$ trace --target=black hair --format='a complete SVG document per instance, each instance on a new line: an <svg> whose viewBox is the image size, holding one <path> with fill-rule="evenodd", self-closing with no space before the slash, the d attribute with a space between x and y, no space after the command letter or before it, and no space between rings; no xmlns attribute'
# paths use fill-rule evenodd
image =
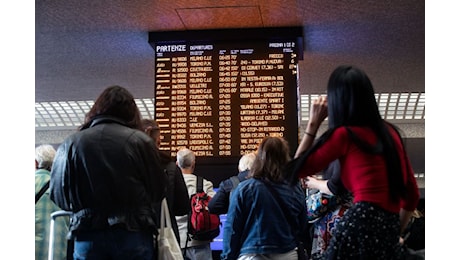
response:
<svg viewBox="0 0 460 260"><path fill-rule="evenodd" d="M351 139L359 148L368 153L373 154L381 154L384 158L387 167L390 199L396 202L402 197L406 197L406 190L404 184L400 158L396 148L395 140L393 139L389 128L393 128L401 139L399 131L395 126L383 120L378 109L373 87L371 82L367 75L361 70L352 66L338 66L332 73L329 79L327 88L328 104L328 117L329 129L318 140L309 151L310 153L322 145L332 134L338 127L345 126L363 126L368 127L373 130L377 137L377 144L373 145L362 139L349 128L346 128Z"/></svg>

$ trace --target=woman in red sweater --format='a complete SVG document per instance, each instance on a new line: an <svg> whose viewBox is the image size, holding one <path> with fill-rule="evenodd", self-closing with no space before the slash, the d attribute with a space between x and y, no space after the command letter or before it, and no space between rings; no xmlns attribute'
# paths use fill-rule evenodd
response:
<svg viewBox="0 0 460 260"><path fill-rule="evenodd" d="M375 96L372 84L366 74L360 69L350 66L338 66L330 76L327 89L327 97L320 97L313 102L310 112L310 119L295 156L297 160L295 171L299 178L315 174L326 168L330 162L339 159L341 167L341 182L353 194L354 204L342 218L324 255L324 259L398 259L402 257L403 252L399 244L399 238L416 206L419 199L418 187L399 132L395 127L381 118ZM313 142L319 126L328 116L328 129L315 143Z"/></svg>

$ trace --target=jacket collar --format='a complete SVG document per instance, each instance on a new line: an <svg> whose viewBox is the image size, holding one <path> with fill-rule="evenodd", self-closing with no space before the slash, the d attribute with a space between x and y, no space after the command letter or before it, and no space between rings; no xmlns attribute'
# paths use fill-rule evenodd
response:
<svg viewBox="0 0 460 260"><path fill-rule="evenodd" d="M108 123L115 123L120 124L126 126L127 126L126 122L118 118L111 116L98 116L93 119L91 125L88 127L93 127L99 124Z"/></svg>

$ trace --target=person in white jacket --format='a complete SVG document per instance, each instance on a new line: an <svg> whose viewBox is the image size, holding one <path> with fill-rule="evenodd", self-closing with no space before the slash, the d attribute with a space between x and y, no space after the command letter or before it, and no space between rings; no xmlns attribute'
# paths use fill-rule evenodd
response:
<svg viewBox="0 0 460 260"><path fill-rule="evenodd" d="M212 260L212 253L210 245L211 241L200 241L189 238L187 234L188 232L188 222L187 215L176 217L176 220L179 228L180 238L180 246L182 250L186 250L186 257L191 260ZM181 170L188 190L189 198L196 193L196 185L197 177L194 173L195 167L195 156L194 152L187 148L183 148L177 152L177 159L176 163ZM212 197L216 194L213 188L213 183L203 178L203 189L207 194L207 195Z"/></svg>

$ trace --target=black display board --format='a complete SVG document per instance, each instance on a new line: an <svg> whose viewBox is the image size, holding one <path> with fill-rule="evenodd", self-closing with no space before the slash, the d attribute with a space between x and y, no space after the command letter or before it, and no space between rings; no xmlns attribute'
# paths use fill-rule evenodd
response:
<svg viewBox="0 0 460 260"><path fill-rule="evenodd" d="M287 28L261 28L214 30L163 32L149 32L149 41L155 52L155 119L159 122L162 132L161 149L169 152L173 158L180 147L187 147L197 154L197 167L201 165L206 172L215 170L214 165L231 165L231 175L237 171L236 164L241 155L256 150L261 140L266 136L282 136L288 141L293 156L298 144L298 79L297 68L298 60L303 58L303 29L299 27Z"/></svg>

